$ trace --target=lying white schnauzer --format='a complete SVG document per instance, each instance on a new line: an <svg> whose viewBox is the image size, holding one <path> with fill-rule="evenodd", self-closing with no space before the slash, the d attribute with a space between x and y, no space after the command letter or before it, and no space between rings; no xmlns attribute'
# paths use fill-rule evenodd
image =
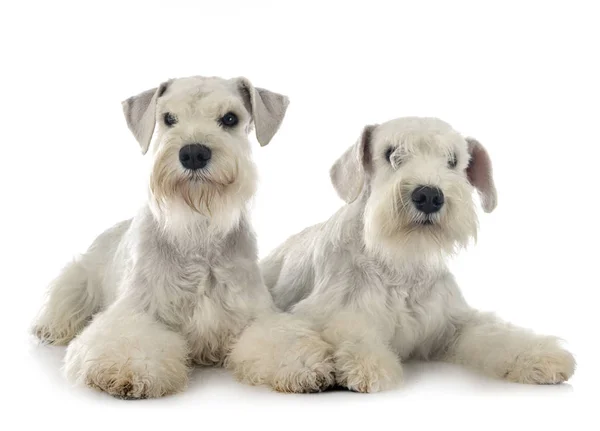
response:
<svg viewBox="0 0 600 431"><path fill-rule="evenodd" d="M169 81L125 101L123 107L128 124L145 154L149 147L152 160L147 203L132 220L121 222L100 235L81 258L68 265L50 287L48 300L33 330L41 340L55 344L68 344L65 369L70 379L124 398L156 397L179 391L186 386L190 364L229 366L240 380L253 384L267 384L278 390L294 392L318 391L334 382L330 346L302 320L277 311L259 272L255 236L249 223L246 206L255 191L256 173L247 136L254 125L260 145L267 145L282 122L288 102L286 97L253 86L244 78L230 79L192 77ZM150 147L156 122L159 130Z"/></svg>
<svg viewBox="0 0 600 431"><path fill-rule="evenodd" d="M331 178L338 195L348 203L326 222L309 228L290 238L261 263L265 281L280 308L311 319L323 330L324 338L333 345L337 384L358 392L376 392L393 386L402 379L401 361L411 358L439 360L465 365L490 375L521 383L558 383L567 380L574 373L575 363L572 355L561 347L556 338L538 335L500 320L493 315L472 309L466 303L445 263L447 258L477 235L477 219L471 191L477 189L485 212L493 211L497 201L490 158L482 145L474 139L464 138L444 122L433 118L401 118L379 125L366 127L357 143L343 154L331 169Z"/></svg>

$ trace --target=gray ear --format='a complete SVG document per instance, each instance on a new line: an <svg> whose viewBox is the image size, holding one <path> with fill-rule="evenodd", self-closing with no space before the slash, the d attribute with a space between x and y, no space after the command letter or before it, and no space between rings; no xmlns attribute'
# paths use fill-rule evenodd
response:
<svg viewBox="0 0 600 431"><path fill-rule="evenodd" d="M257 139L261 146L266 146L271 140L279 128L282 122L289 104L289 100L286 96L260 88L256 88L245 78L238 78L240 87L240 91L250 106L249 105L255 127L255 131Z"/></svg>
<svg viewBox="0 0 600 431"><path fill-rule="evenodd" d="M492 166L491 160L486 150L483 145L473 138L468 137L466 140L468 144L468 148L470 155L470 161L467 170L467 176L470 182L477 190L480 197L483 210L488 213L494 210L497 205L497 192L494 184Z"/></svg>
<svg viewBox="0 0 600 431"><path fill-rule="evenodd" d="M369 166L371 161L370 142L372 133L377 125L369 125L364 127L362 134L354 145L345 151L341 157L334 163L330 170L330 178L337 193L345 202L350 203L357 199L363 188L366 176L365 169Z"/></svg>
<svg viewBox="0 0 600 431"><path fill-rule="evenodd" d="M156 100L167 90L168 82L163 82L159 87L148 90L135 96L133 96L122 102L123 111L129 128L137 140L142 150L142 154L146 153L152 138L155 126L156 118Z"/></svg>

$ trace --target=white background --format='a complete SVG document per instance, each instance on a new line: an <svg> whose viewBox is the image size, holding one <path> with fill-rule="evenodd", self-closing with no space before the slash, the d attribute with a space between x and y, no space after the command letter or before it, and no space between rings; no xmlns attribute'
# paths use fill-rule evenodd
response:
<svg viewBox="0 0 600 431"><path fill-rule="evenodd" d="M591 2L420 2L297 2L195 2L193 7L166 0L128 3L3 2L0 10L1 76L1 270L0 274L2 331L0 428L5 429L53 428L77 429L220 429L265 428L396 429L444 427L470 429L598 429L598 296L600 171L598 29L598 12ZM117 221L132 216L145 195L144 160L122 117L120 101L170 78L194 75L246 76L257 85L289 95L292 103L280 132L267 148L254 147L262 182L254 204L253 217L262 256L297 230L327 218L341 205L328 181L328 167L357 137L363 125L406 115L438 116L485 144L494 162L500 205L494 213L482 216L479 243L451 263L467 299L476 307L495 311L512 322L567 339L579 366L569 385L537 387L498 382L446 364L407 364L405 386L373 396L339 391L315 395L284 395L238 384L223 370L197 370L187 392L166 399L126 402L83 388L70 388L60 371L64 348L38 346L27 331L41 303L46 284L75 253L82 252L97 234Z"/></svg>

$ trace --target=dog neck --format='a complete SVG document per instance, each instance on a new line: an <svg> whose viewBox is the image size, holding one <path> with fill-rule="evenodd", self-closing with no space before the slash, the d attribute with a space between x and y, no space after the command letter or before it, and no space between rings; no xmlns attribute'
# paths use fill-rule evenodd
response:
<svg viewBox="0 0 600 431"><path fill-rule="evenodd" d="M246 216L246 206L227 207L217 213L209 215L202 214L189 207L185 202L173 200L159 205L155 200L151 199L148 206L155 221L160 228L173 243L179 247L193 247L202 242L214 242L224 238L232 231L238 228L241 222Z"/></svg>

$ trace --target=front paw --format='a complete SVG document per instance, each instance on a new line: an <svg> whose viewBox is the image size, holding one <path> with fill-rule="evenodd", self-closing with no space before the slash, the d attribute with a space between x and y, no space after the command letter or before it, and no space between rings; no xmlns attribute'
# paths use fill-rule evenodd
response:
<svg viewBox="0 0 600 431"><path fill-rule="evenodd" d="M89 348L83 345L76 340L68 347L65 362L65 371L70 380L107 393L120 399L140 399L160 397L182 391L186 387L188 378L188 368L184 357L177 355L170 357L163 350L158 356L150 352L144 352L136 348L134 342L132 348L123 347L121 351L109 349L105 350L100 346Z"/></svg>
<svg viewBox="0 0 600 431"><path fill-rule="evenodd" d="M46 316L42 316L35 324L31 330L32 334L44 344L57 345L66 345L76 336L79 329L73 326L71 322L58 320L58 321L51 319Z"/></svg>
<svg viewBox="0 0 600 431"><path fill-rule="evenodd" d="M181 391L186 387L188 379L188 347L182 336L165 328L146 315L134 315L116 318L106 313L99 316L77 337L68 346L65 359L65 372L70 381L97 389L119 398L134 399L159 397Z"/></svg>
<svg viewBox="0 0 600 431"><path fill-rule="evenodd" d="M334 369L331 357L331 346L323 340L319 334L310 328L309 323L292 316L279 314L257 320L242 333L230 352L227 364L239 381L254 385L267 385L277 391L299 393L320 392L334 384Z"/></svg>
<svg viewBox="0 0 600 431"><path fill-rule="evenodd" d="M67 331L55 331L51 326L47 325L35 325L32 329L32 334L39 339L40 342L44 344L55 345L66 345L74 337Z"/></svg>
<svg viewBox="0 0 600 431"><path fill-rule="evenodd" d="M276 372L271 385L273 389L279 392L298 393L309 393L320 392L333 385L335 380L333 364L329 358L322 358L319 362L312 364L297 364L297 366L288 366L281 369Z"/></svg>
<svg viewBox="0 0 600 431"><path fill-rule="evenodd" d="M552 342L530 349L519 354L509 363L503 376L506 379L513 382L529 384L558 384L566 381L573 375L576 365L575 359L571 353L559 346L557 342L553 341Z"/></svg>
<svg viewBox="0 0 600 431"><path fill-rule="evenodd" d="M378 392L392 388L400 384L403 378L403 370L399 361L393 353L387 349L373 350L367 350L351 348L342 348L336 352L334 361L335 361L336 380L338 385L346 387L354 392L369 393Z"/></svg>
<svg viewBox="0 0 600 431"><path fill-rule="evenodd" d="M151 376L142 373L128 366L121 366L117 364L112 364L108 361L98 361L97 363L85 370L83 378L86 385L92 388L100 390L120 399L143 399L147 398L160 397L168 394L169 392L153 381Z"/></svg>
<svg viewBox="0 0 600 431"><path fill-rule="evenodd" d="M334 385L335 381L331 346L315 333L307 333L302 337L298 338L279 359L282 366L274 375L271 385L274 389L280 392L305 393L320 392Z"/></svg>

